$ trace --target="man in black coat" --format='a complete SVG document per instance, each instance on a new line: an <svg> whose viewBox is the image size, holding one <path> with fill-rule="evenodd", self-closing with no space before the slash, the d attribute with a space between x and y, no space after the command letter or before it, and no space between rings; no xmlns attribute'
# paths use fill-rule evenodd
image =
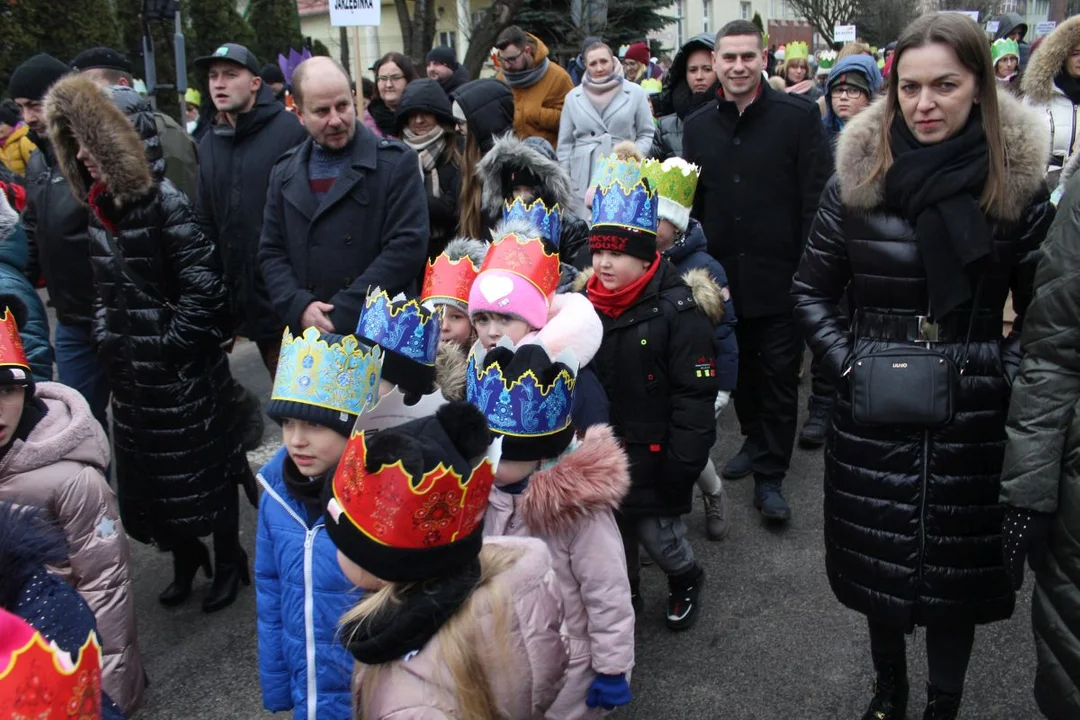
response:
<svg viewBox="0 0 1080 720"><path fill-rule="evenodd" d="M471 79L467 69L458 62L453 48L446 46L438 46L429 51L426 57L426 73L427 77L438 81L448 97L459 87Z"/></svg>
<svg viewBox="0 0 1080 720"><path fill-rule="evenodd" d="M305 139L303 127L275 98L272 91L259 76L260 66L254 55L242 45L228 43L220 46L212 55L195 60L195 66L209 76L209 95L217 111L216 121L199 144L199 187L196 203L196 210L202 231L219 247L228 285L235 334L245 336L257 344L264 363L272 376L276 366L284 321L274 310L258 264L258 248L271 170L278 158Z"/></svg>
<svg viewBox="0 0 1080 720"><path fill-rule="evenodd" d="M703 225L710 252L726 269L739 322L740 367L735 406L746 442L724 469L724 477L755 476L754 504L768 520L787 521L791 512L780 491L795 440L798 404L798 375L804 343L794 322L789 291L829 169L818 106L772 89L762 78L766 55L759 29L747 21L733 21L717 33L714 61L721 87L717 97L687 118L684 127L684 158L702 168L693 214Z"/></svg>
<svg viewBox="0 0 1080 720"><path fill-rule="evenodd" d="M316 57L301 63L293 75L293 98L309 138L281 158L272 170L258 258L279 318L297 333L312 325L327 333L354 333L368 291L378 286L392 295L413 290L414 280L421 275L426 258L429 232L426 196L416 153L401 142L379 138L357 121L348 75L332 58Z"/></svg>

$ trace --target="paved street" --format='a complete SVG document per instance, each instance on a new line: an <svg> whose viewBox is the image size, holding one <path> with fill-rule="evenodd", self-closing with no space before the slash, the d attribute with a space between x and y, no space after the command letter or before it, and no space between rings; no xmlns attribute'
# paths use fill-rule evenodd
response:
<svg viewBox="0 0 1080 720"><path fill-rule="evenodd" d="M867 635L861 617L841 607L831 595L824 572L821 506L822 455L797 450L786 489L796 514L789 528L777 533L763 526L751 505L752 480L728 483L734 506L734 527L730 539L720 544L706 542L700 502L689 521L696 552L708 571L702 619L695 629L679 636L668 632L662 619L666 585L656 568L645 568L646 611L637 624L637 663L633 678L634 703L617 717L656 720L792 718L798 720L859 718L870 695L871 674ZM178 609L165 609L155 599L171 578L170 559L146 546L134 547L134 573L141 644L152 683L140 720L245 720L271 716L261 711L256 659L255 603L253 590L245 587L235 605L213 616L203 615L198 604L209 583L200 577L191 601ZM1013 720L1039 717L1030 693L1035 658L1030 633L1029 578L1013 620L978 630L962 718L984 720ZM253 345L243 343L232 356L234 374L264 399L269 395L269 380ZM910 657L913 693L911 717L921 717L925 671L923 633L917 634ZM719 463L735 452L740 444L732 409L726 410L714 457ZM255 510L245 506L242 517L242 540L250 554L255 536ZM280 442L276 424L268 423L264 446L251 457L260 464Z"/></svg>

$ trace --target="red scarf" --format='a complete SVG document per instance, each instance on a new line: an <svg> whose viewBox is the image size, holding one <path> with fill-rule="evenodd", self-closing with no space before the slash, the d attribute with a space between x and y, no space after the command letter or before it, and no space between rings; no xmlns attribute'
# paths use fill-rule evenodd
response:
<svg viewBox="0 0 1080 720"><path fill-rule="evenodd" d="M105 229L114 234L117 234L117 227L114 221L106 215L106 210L103 204L111 202L111 196L105 185L101 181L96 181L92 186L88 195L88 204Z"/></svg>
<svg viewBox="0 0 1080 720"><path fill-rule="evenodd" d="M622 288L612 291L607 290L600 281L599 276L595 274L589 278L586 288L588 298L596 310L612 318L617 318L633 305L657 272L661 262L661 257L658 251L653 262L642 277Z"/></svg>

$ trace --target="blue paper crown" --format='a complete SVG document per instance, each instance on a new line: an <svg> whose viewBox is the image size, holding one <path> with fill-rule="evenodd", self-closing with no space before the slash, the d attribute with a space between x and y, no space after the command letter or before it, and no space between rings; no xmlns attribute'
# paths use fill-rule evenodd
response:
<svg viewBox="0 0 1080 720"><path fill-rule="evenodd" d="M516 220L527 222L539 232L541 236L558 250L561 237L561 207L556 203L550 210L541 199L537 199L527 206L520 198L516 198L512 203L508 202L504 203L503 218L504 222L510 222Z"/></svg>
<svg viewBox="0 0 1080 720"><path fill-rule="evenodd" d="M593 175L592 185L602 188L608 188L617 182L629 188L641 179L641 165L639 160L621 160L618 155L612 154L599 160Z"/></svg>
<svg viewBox="0 0 1080 720"><path fill-rule="evenodd" d="M568 428L572 421L572 403L578 364L572 353L558 356L553 362L561 362L571 369L561 369L550 384L543 384L531 369L519 377L505 378L499 363L493 363L485 368L483 363L488 351L478 341L470 352L466 380L466 400L483 412L492 431L504 435L526 438L535 438L556 434ZM499 346L514 348L504 335Z"/></svg>
<svg viewBox="0 0 1080 720"><path fill-rule="evenodd" d="M649 189L645 180L639 180L632 185L625 185L620 182L598 188L593 201L592 227L613 226L648 232L656 234L658 220L658 198L655 191Z"/></svg>
<svg viewBox="0 0 1080 720"><path fill-rule="evenodd" d="M433 310L423 307L417 299L406 300L400 295L391 300L385 291L375 287L368 295L358 323L356 334L382 347L385 351L396 353L408 359L427 366L434 366L439 344L442 323L441 308Z"/></svg>
<svg viewBox="0 0 1080 720"><path fill-rule="evenodd" d="M287 328L284 333L270 400L288 401L322 408L357 416L374 407L378 403L383 353L379 347L368 348L351 335L343 337L329 344L315 327L308 327L301 336L295 338Z"/></svg>

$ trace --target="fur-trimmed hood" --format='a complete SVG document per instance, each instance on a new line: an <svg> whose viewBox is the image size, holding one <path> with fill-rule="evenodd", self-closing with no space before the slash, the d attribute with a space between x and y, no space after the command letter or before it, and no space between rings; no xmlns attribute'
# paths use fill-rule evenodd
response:
<svg viewBox="0 0 1080 720"><path fill-rule="evenodd" d="M164 158L153 115L149 103L130 88L115 87L104 89L81 75L69 75L54 84L44 100L50 138L61 170L77 199L85 205L92 181L76 155L81 144L99 164L100 181L110 192L117 206L122 207L145 197L164 174Z"/></svg>
<svg viewBox="0 0 1080 720"><path fill-rule="evenodd" d="M630 482L628 457L616 439L610 425L595 425L586 430L583 441L571 445L552 467L536 471L530 479L528 488L522 498L521 506L526 525L534 533L541 535L555 535L574 527L583 517L607 509L616 510L629 490Z"/></svg>
<svg viewBox="0 0 1080 720"><path fill-rule="evenodd" d="M47 565L66 564L68 557L67 541L61 530L45 521L35 508L14 505L7 502L0 502L0 606L9 610L13 608L26 582Z"/></svg>
<svg viewBox="0 0 1080 720"><path fill-rule="evenodd" d="M468 348L463 348L453 343L440 343L435 360L435 382L440 389L444 398L448 401L465 400L466 379L468 356Z"/></svg>
<svg viewBox="0 0 1080 720"><path fill-rule="evenodd" d="M688 271L680 277L690 289L695 302L706 315L712 324L718 324L724 319L724 304L723 291L713 280L706 268L696 268ZM589 280L594 274L593 268L586 268L577 275L572 287L573 292L580 293L585 289Z"/></svg>
<svg viewBox="0 0 1080 720"><path fill-rule="evenodd" d="M32 430L25 441L15 441L4 459L3 472L5 477L27 473L64 461L73 462L96 468L103 473L111 460L108 440L101 426L92 415L86 402L78 392L59 383L43 382L35 385L35 396L47 405L48 411Z"/></svg>
<svg viewBox="0 0 1080 720"><path fill-rule="evenodd" d="M1075 16L1057 26L1039 45L1031 55L1022 76L1020 87L1029 102L1042 105L1049 103L1055 94L1061 94L1054 82L1055 76L1060 72L1071 49L1080 42L1080 16Z"/></svg>
<svg viewBox="0 0 1080 720"><path fill-rule="evenodd" d="M594 358L600 347L603 335L603 325L595 309L584 295L577 293L555 294L552 300L548 313L548 321L544 328L526 335L519 344L542 343L553 359L566 349L571 350L582 368Z"/></svg>
<svg viewBox="0 0 1080 720"><path fill-rule="evenodd" d="M501 217L505 198L510 189L502 187L502 175L504 170L511 167L527 168L541 180L540 196L549 207L557 203L563 211L570 209L574 203L569 175L555 159L554 151L549 155L526 141L509 134L497 139L492 148L476 166L476 171L483 183L482 201L485 213L492 217Z"/></svg>
<svg viewBox="0 0 1080 720"><path fill-rule="evenodd" d="M998 89L998 97L1006 156L1006 191L1002 202L989 213L995 220L1017 221L1043 182L1050 151L1050 136L1045 123L1035 110L1027 107L1005 91ZM887 98L882 97L848 123L841 134L837 145L836 164L842 202L847 208L859 212L870 212L883 206L885 190L883 177L871 184L859 185L870 173L875 161Z"/></svg>

